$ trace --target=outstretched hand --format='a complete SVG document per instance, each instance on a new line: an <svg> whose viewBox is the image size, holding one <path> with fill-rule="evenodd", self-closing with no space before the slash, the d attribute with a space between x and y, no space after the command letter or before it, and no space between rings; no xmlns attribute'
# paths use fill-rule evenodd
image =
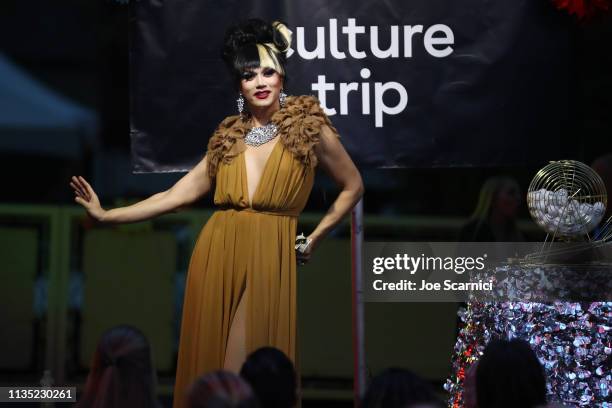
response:
<svg viewBox="0 0 612 408"><path fill-rule="evenodd" d="M87 181L83 177L79 176L77 177L73 176L71 179L70 185L73 189L75 194L75 201L86 209L89 215L95 219L101 221L105 211L101 206L98 197L93 189Z"/></svg>

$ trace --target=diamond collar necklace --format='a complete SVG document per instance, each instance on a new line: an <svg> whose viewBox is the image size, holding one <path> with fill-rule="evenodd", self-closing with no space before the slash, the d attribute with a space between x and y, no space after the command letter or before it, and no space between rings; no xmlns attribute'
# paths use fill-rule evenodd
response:
<svg viewBox="0 0 612 408"><path fill-rule="evenodd" d="M244 141L247 145L256 147L266 143L273 139L276 135L277 131L277 127L271 120L269 123L263 126L259 127L252 127L247 133L244 138Z"/></svg>

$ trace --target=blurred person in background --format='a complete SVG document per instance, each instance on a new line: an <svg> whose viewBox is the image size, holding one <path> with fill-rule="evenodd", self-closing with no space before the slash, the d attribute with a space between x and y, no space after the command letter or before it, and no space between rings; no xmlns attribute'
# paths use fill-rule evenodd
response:
<svg viewBox="0 0 612 408"><path fill-rule="evenodd" d="M240 374L252 387L262 406L268 408L289 408L294 407L297 401L297 384L296 373L292 362L283 352L275 348L269 347L262 347L249 355L242 367Z"/></svg>
<svg viewBox="0 0 612 408"><path fill-rule="evenodd" d="M464 242L517 242L524 241L524 237L517 227L516 221L522 200L520 187L515 179L505 176L497 176L487 179L481 188L477 205L469 221L461 229L459 233L459 241Z"/></svg>
<svg viewBox="0 0 612 408"><path fill-rule="evenodd" d="M190 387L187 393L187 406L190 408L256 408L260 406L252 389L246 381L236 374L226 371L219 370L199 377Z"/></svg>
<svg viewBox="0 0 612 408"><path fill-rule="evenodd" d="M152 358L151 350L147 339L143 333L134 327L123 325L109 329L101 336L92 360L91 367L83 394L76 406L81 408L162 408L156 398L156 388L157 380Z"/></svg>
<svg viewBox="0 0 612 408"><path fill-rule="evenodd" d="M546 391L546 383L544 371L535 353L526 341L518 339L511 340L493 340L488 344L478 362L476 369L476 403L478 408L528 408L545 407L547 403Z"/></svg>
<svg viewBox="0 0 612 408"><path fill-rule="evenodd" d="M370 384L362 400L361 408L444 408L443 404L436 396L431 386L421 378L409 370L398 368L389 368L374 378Z"/></svg>

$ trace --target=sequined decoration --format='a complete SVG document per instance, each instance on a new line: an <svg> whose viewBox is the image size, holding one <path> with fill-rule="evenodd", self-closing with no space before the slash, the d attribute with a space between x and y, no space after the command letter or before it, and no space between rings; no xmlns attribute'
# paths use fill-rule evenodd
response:
<svg viewBox="0 0 612 408"><path fill-rule="evenodd" d="M459 313L462 324L453 353L453 373L444 386L450 394L448 405L453 408L463 407L463 381L468 368L481 356L487 343L493 338L519 338L528 341L537 355L545 370L549 402L578 407L595 407L612 408L611 378L612 340L611 336L612 302L555 302L547 303L525 302L483 302L471 301Z"/></svg>
<svg viewBox="0 0 612 408"><path fill-rule="evenodd" d="M277 127L274 123L270 122L264 126L258 127L254 127L250 129L244 138L244 142L248 145L256 147L266 143L271 140L276 136L277 131Z"/></svg>

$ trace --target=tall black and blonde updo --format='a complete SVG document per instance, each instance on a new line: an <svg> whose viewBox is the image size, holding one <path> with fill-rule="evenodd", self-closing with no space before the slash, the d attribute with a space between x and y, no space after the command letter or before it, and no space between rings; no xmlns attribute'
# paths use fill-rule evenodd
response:
<svg viewBox="0 0 612 408"><path fill-rule="evenodd" d="M229 28L226 32L221 55L237 85L244 71L261 67L273 68L286 79L286 67L287 52L291 44L291 34L286 25L278 21L269 23L257 18L252 18Z"/></svg>

